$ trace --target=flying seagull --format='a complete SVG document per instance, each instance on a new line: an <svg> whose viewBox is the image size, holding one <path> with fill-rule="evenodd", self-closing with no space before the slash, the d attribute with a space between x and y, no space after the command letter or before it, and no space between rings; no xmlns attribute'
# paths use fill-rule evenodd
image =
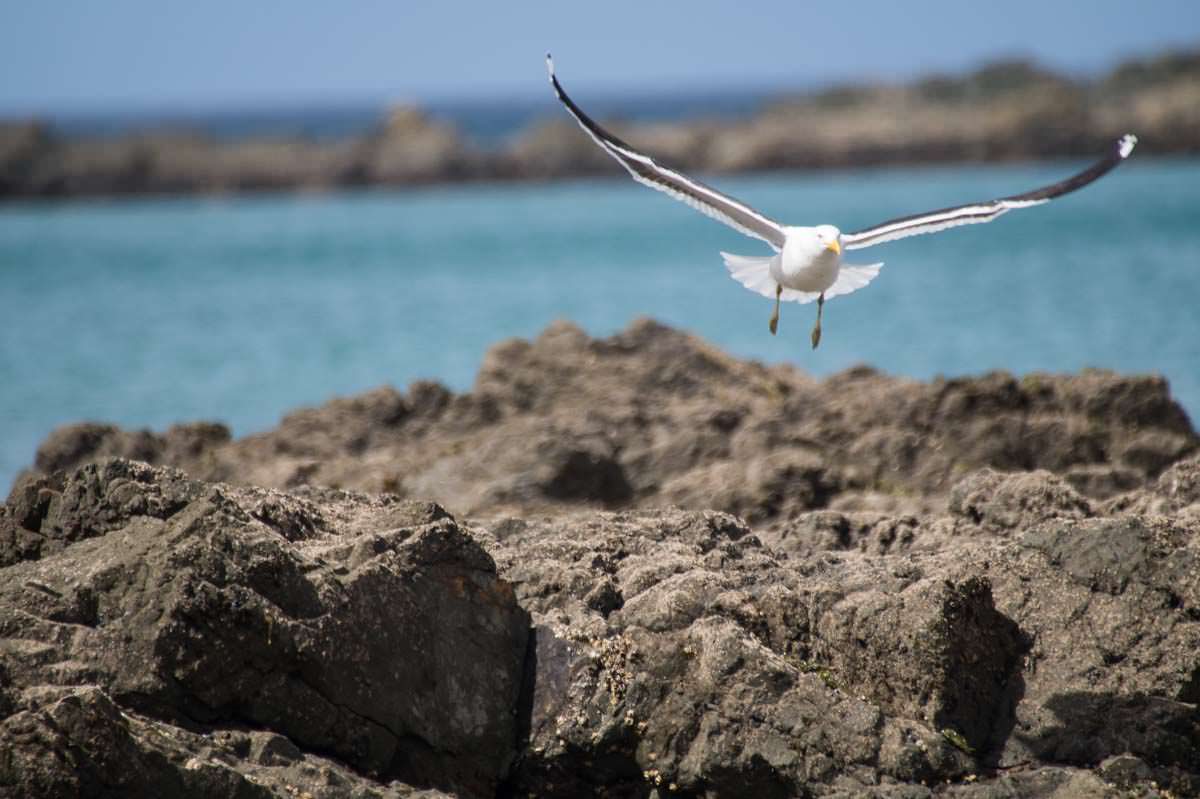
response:
<svg viewBox="0 0 1200 799"><path fill-rule="evenodd" d="M936 232L962 225L989 222L1011 210L1035 206L1086 186L1112 170L1131 154L1138 140L1132 133L1120 137L1106 156L1081 172L1054 184L1009 197L952 207L894 219L849 234L830 224L811 226L784 226L743 203L675 170L665 167L602 128L569 98L555 75L552 57L546 54L550 82L558 98L586 133L638 182L658 190L743 233L767 242L776 253L769 256L746 256L720 253L731 276L747 289L776 300L768 329L776 334L781 300L818 303L817 319L810 338L815 350L821 337L821 316L825 299L853 292L873 281L883 264L853 265L841 263L842 253L912 236Z"/></svg>

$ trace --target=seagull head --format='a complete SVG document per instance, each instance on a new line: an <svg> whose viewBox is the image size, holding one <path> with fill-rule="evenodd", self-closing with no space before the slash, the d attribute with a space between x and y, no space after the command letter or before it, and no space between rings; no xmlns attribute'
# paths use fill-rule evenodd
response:
<svg viewBox="0 0 1200 799"><path fill-rule="evenodd" d="M823 249L832 251L839 256L841 255L841 244L840 240L841 234L839 229L832 225L821 225L814 228L817 238Z"/></svg>

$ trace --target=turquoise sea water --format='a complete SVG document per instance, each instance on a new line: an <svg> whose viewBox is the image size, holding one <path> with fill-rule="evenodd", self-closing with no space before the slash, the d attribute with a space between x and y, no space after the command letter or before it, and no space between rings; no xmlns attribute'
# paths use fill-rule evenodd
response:
<svg viewBox="0 0 1200 799"><path fill-rule="evenodd" d="M860 362L912 377L979 373L990 369L1068 371L1089 367L1164 374L1193 419L1200 419L1200 161L1137 159L1081 193L986 224L849 253L851 262L887 261L871 287L826 305L822 346L814 353L807 345L814 307L785 304L777 338L766 332L771 303L740 288L725 272L717 250L764 254L767 248L625 179L300 196L102 201L0 207L0 492L32 457L39 441L57 425L86 419L159 429L179 420L213 419L227 422L238 436L273 426L288 410L388 383L401 387L422 376L467 389L487 347L506 336L534 336L553 319L570 318L594 335L611 334L642 314L693 331L738 355L793 363L820 376ZM716 179L712 182L787 223L834 223L849 231L897 215L1021 191L1063 175L1077 162L1010 166L790 174Z"/></svg>

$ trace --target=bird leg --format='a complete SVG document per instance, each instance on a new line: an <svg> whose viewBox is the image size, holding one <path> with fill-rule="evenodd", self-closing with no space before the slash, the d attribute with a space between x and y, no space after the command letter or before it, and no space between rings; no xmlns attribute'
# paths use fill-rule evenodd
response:
<svg viewBox="0 0 1200 799"><path fill-rule="evenodd" d="M824 301L824 292L821 292L818 298L818 310L816 322L811 335L812 347L815 351L820 341L821 335L821 319Z"/></svg>
<svg viewBox="0 0 1200 799"><path fill-rule="evenodd" d="M773 313L769 321L769 328L772 335L776 335L780 311L780 298L782 291L782 285L777 283L774 308Z"/></svg>

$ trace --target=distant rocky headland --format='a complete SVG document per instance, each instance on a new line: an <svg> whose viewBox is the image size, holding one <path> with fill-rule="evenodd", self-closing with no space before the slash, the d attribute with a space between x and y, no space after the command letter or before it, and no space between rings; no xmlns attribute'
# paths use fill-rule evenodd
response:
<svg viewBox="0 0 1200 799"><path fill-rule="evenodd" d="M992 64L964 76L930 76L905 85L847 85L780 99L749 119L633 124L610 120L615 132L678 167L712 173L870 165L1006 160L1080 156L1096 153L1125 131L1137 132L1145 152L1164 154L1200 153L1200 54L1199 50L1122 63L1108 74L1092 80L1075 80L1021 60ZM230 141L187 130L134 131L120 136L78 138L59 135L47 121L0 121L0 199L100 195L213 193L273 190L315 190L367 185L402 186L461 181L548 179L613 172L616 168L564 116L536 122L510 140L488 149L475 144L452 125L431 118L418 107L394 107L371 133L328 141L302 138L253 137Z"/></svg>

